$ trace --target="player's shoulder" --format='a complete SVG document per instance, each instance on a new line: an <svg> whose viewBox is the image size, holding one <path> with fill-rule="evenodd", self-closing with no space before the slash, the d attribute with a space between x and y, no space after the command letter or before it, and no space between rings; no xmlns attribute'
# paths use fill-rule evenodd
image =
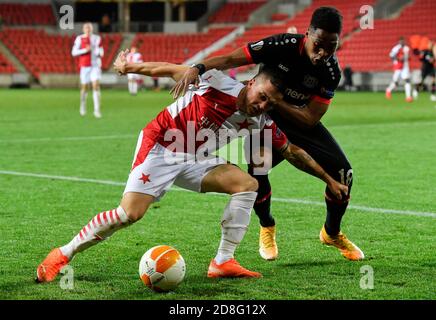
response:
<svg viewBox="0 0 436 320"><path fill-rule="evenodd" d="M244 85L240 82L232 78L221 71L215 69L211 69L204 73L200 78L200 88L202 87L204 88L211 87L223 92L227 93L231 95L237 95L241 89Z"/></svg>
<svg viewBox="0 0 436 320"><path fill-rule="evenodd" d="M212 81L216 82L224 82L222 81L239 82L235 80L221 71L216 69L212 69L207 71L200 77L203 81L212 82Z"/></svg>
<svg viewBox="0 0 436 320"><path fill-rule="evenodd" d="M101 36L97 34L92 34L91 37L94 41L99 40L101 40Z"/></svg>
<svg viewBox="0 0 436 320"><path fill-rule="evenodd" d="M301 44L304 40L304 34L298 34L282 33L280 34L275 34L256 42L253 42L249 44L254 51L259 50L264 46L277 47L284 47L288 49L293 49L298 50Z"/></svg>

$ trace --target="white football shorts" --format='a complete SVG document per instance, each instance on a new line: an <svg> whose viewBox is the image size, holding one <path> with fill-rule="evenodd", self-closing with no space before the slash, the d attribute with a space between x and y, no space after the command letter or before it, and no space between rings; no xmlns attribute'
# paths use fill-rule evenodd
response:
<svg viewBox="0 0 436 320"><path fill-rule="evenodd" d="M397 83L401 76L402 81L403 80L411 79L410 78L411 74L410 73L410 69L408 68L402 68L404 69L395 70L393 76L393 81Z"/></svg>
<svg viewBox="0 0 436 320"><path fill-rule="evenodd" d="M81 67L80 70L80 78L81 84L87 84L91 82L100 81L101 79L101 68L99 67L95 67L92 66L88 67Z"/></svg>
<svg viewBox="0 0 436 320"><path fill-rule="evenodd" d="M141 193L151 195L155 197L155 201L159 201L170 187L174 184L182 188L197 192L201 192L201 182L208 172L219 165L228 163L225 159L213 156L206 160L196 161L194 155L185 153L174 153L158 143L155 143L148 152L143 162L136 165L130 173L124 193L131 192ZM132 167L137 159L138 152L144 153L143 138L142 130L139 136Z"/></svg>
<svg viewBox="0 0 436 320"><path fill-rule="evenodd" d="M128 80L139 80L141 76L142 75L137 74L129 73L127 75Z"/></svg>

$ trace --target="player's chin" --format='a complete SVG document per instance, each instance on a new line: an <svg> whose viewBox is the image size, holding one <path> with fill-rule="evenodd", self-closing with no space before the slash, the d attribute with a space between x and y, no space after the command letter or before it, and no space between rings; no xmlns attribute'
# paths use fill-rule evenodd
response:
<svg viewBox="0 0 436 320"><path fill-rule="evenodd" d="M247 113L250 117L254 117L258 116L262 114L262 111L258 110L251 110L251 111Z"/></svg>

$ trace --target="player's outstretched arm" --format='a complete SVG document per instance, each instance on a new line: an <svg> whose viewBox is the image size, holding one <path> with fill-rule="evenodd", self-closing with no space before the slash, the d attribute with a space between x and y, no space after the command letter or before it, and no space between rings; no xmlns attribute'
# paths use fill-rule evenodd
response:
<svg viewBox="0 0 436 320"><path fill-rule="evenodd" d="M274 109L280 113L284 118L300 126L305 127L312 127L317 124L328 109L329 105L324 103L313 100L303 107L294 105L286 102L282 100L274 106Z"/></svg>
<svg viewBox="0 0 436 320"><path fill-rule="evenodd" d="M196 65L202 66L202 74L208 70L213 69L224 70L235 67L246 65L250 63L244 51L244 48L240 48L227 55L223 55L210 58L201 62ZM172 89L169 93L173 94L173 98L175 99L184 94L189 86L191 84L198 85L198 77L200 74L200 69L196 67L191 67L187 69L181 78Z"/></svg>
<svg viewBox="0 0 436 320"><path fill-rule="evenodd" d="M120 52L113 66L115 70L120 75L124 75L130 73L140 74L152 77L171 77L177 82L188 68L188 66L182 65L178 65L165 62L148 62L132 63L128 63L126 57L128 53L128 49Z"/></svg>
<svg viewBox="0 0 436 320"><path fill-rule="evenodd" d="M335 180L306 152L302 149L295 145L289 143L281 149L282 154L286 160L299 169L312 175L317 177L326 183L329 189L336 198L340 200L348 194L348 187L340 183Z"/></svg>

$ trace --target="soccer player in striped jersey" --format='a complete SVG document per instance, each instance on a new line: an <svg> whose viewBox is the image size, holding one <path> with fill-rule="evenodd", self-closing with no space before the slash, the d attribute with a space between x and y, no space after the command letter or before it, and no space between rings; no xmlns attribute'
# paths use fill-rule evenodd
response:
<svg viewBox="0 0 436 320"><path fill-rule="evenodd" d="M138 91L138 83L140 79L140 75L132 73L128 73L127 75L128 81L128 89L130 94L132 95L136 95ZM128 62L131 63L138 63L143 62L141 53L137 51L137 47L131 47L130 51L126 57Z"/></svg>
<svg viewBox="0 0 436 320"><path fill-rule="evenodd" d="M391 50L389 55L392 60L394 72L393 77L391 82L387 88L385 93L387 99L391 99L392 92L398 85L400 78L405 81L405 93L407 102L413 102L411 80L410 65L411 51L409 46L405 42L404 37L400 37L398 44L394 46Z"/></svg>
<svg viewBox="0 0 436 320"><path fill-rule="evenodd" d="M97 118L101 118L101 98L100 87L102 58L104 54L101 38L99 35L93 34L93 27L91 23L85 23L83 26L83 34L76 37L72 50L72 56L78 57L78 62L80 69L80 80L81 84L80 103L80 107L79 112L82 117L86 114L86 103L89 85L92 83L94 110L94 116Z"/></svg>
<svg viewBox="0 0 436 320"><path fill-rule="evenodd" d="M234 252L244 236L250 221L251 211L257 195L257 181L238 167L229 163L225 159L212 155L213 152L239 136L248 136L257 130L268 129L272 131L271 146L297 167L310 173L324 181L337 199L341 199L348 193L348 188L331 177L302 149L290 143L284 135L265 113L273 103L282 98L277 88L280 84L274 79L272 74L266 71L259 74L245 85L216 70L211 70L202 76L199 88L188 92L166 108L140 132L130 173L122 199L118 207L98 214L66 245L52 250L37 269L37 282L52 282L63 266L69 263L76 254L104 240L117 231L141 219L151 204L163 197L165 193L173 184L192 191L228 193L230 197L221 220L222 235L217 254L210 263L207 275L212 278L239 277L261 277L260 273L248 270L240 265L234 258ZM170 76L175 80L179 80L188 67L162 63L147 63L131 64L125 63L125 54L121 53L118 60L124 63L115 69L121 74L133 72L150 76Z"/></svg>

